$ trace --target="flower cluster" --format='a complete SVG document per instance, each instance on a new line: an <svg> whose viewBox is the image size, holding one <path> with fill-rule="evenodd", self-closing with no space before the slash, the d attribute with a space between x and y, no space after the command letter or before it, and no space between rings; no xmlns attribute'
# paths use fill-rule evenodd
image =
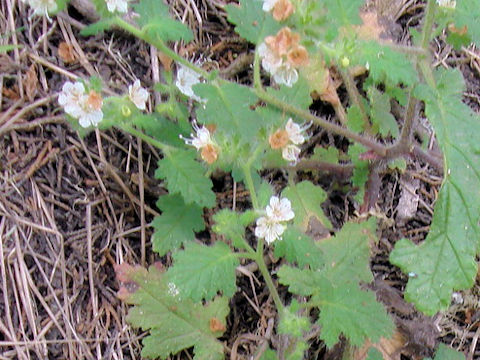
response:
<svg viewBox="0 0 480 360"><path fill-rule="evenodd" d="M203 160L210 164L214 163L218 157L218 148L216 144L212 140L210 131L207 127L203 126L199 126L195 120L193 120L193 127L196 133L196 134L190 134L191 138L185 138L180 134L180 138L184 140L187 145L194 146L197 150L201 150L201 156Z"/></svg>
<svg viewBox="0 0 480 360"><path fill-rule="evenodd" d="M193 91L192 86L196 84L200 83L200 79L201 75L189 68L183 66L179 66L177 73L177 79L175 84L180 91L185 95L199 102L204 102L204 100L197 96Z"/></svg>
<svg viewBox="0 0 480 360"><path fill-rule="evenodd" d="M78 119L81 126L86 128L90 126L97 126L103 117L102 107L103 103L103 100L100 94L93 90L91 90L86 94L84 85L80 82L73 83L71 82L66 82L63 86L58 98L59 104L64 107L65 112L75 118Z"/></svg>
<svg viewBox="0 0 480 360"><path fill-rule="evenodd" d="M37 15L41 15L39 16L45 15L50 21L49 13L55 12L56 11L58 7L56 1L57 0L22 0L26 3L34 10L34 14Z"/></svg>
<svg viewBox="0 0 480 360"><path fill-rule="evenodd" d="M289 118L286 125L284 129L279 129L269 137L269 142L272 149L282 149L282 157L286 160L295 163L298 161L298 157L301 151L298 145L300 145L304 143L306 139L304 132L312 125L309 123L305 125L301 126L296 123L290 118Z"/></svg>
<svg viewBox="0 0 480 360"><path fill-rule="evenodd" d="M259 54L262 59L262 65L265 70L271 74L276 82L280 84L284 84L290 87L298 80L298 74L297 69L308 64L308 52L303 46L299 45L300 35L292 33L288 27L284 27L274 36L270 36L266 37L264 42L259 45L258 50Z"/></svg>
<svg viewBox="0 0 480 360"><path fill-rule="evenodd" d="M105 0L106 2L107 7L108 11L113 12L117 11L121 13L126 13L128 9L128 0Z"/></svg>
<svg viewBox="0 0 480 360"><path fill-rule="evenodd" d="M264 0L263 5L263 10L267 12L272 11L273 18L277 21L281 21L285 20L294 12L294 8L292 4L289 0Z"/></svg>
<svg viewBox="0 0 480 360"><path fill-rule="evenodd" d="M257 219L255 231L255 235L259 238L264 238L268 245L277 239L281 239L281 236L287 227L283 223L293 219L294 217L294 213L291 208L291 202L286 198L280 199L276 196L272 196L265 210L266 216L263 216Z"/></svg>
<svg viewBox="0 0 480 360"><path fill-rule="evenodd" d="M137 108L141 110L145 110L146 108L146 103L148 99L149 95L148 91L145 88L141 87L140 80L136 79L134 83L131 85L129 85L128 89L129 99L134 103Z"/></svg>

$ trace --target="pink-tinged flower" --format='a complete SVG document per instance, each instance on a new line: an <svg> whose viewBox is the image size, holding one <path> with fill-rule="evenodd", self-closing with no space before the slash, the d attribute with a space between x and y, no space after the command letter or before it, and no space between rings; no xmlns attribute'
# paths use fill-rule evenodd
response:
<svg viewBox="0 0 480 360"><path fill-rule="evenodd" d="M79 120L79 123L82 127L97 126L99 122L103 119L103 111L102 113L103 100L100 94L92 90L87 94L85 93L85 89L83 84L79 82L74 83L66 82L63 86L58 99L59 104L63 107L66 113Z"/></svg>
<svg viewBox="0 0 480 360"><path fill-rule="evenodd" d="M108 11L113 12L117 11L121 13L126 13L128 9L128 0L106 0L106 3Z"/></svg>
<svg viewBox="0 0 480 360"><path fill-rule="evenodd" d="M258 238L264 238L267 243L269 244L278 239L280 239L286 228L285 222L294 219L294 213L291 208L291 203L287 198L280 199L276 196L272 196L265 210L266 216L263 216L257 219L256 223L255 234Z"/></svg>
<svg viewBox="0 0 480 360"><path fill-rule="evenodd" d="M140 80L137 79L132 85L129 85L128 90L130 100L134 103L137 108L141 110L145 110L146 108L146 103L148 99L149 95L148 91L145 88L141 87Z"/></svg>
<svg viewBox="0 0 480 360"><path fill-rule="evenodd" d="M262 60L262 66L266 71L270 73L276 82L291 87L298 79L298 73L297 69L308 64L309 60L307 51L303 46L299 45L300 35L291 32L288 27L284 27L274 36L270 36L266 37L264 42L259 45L258 50L259 55Z"/></svg>
<svg viewBox="0 0 480 360"><path fill-rule="evenodd" d="M212 139L210 131L207 127L203 126L199 126L195 120L193 122L193 127L195 131L195 134L190 134L191 138L185 138L180 134L180 138L184 140L187 145L194 146L196 149L201 151L201 158L209 164L211 164L216 161L218 157L218 148Z"/></svg>
<svg viewBox="0 0 480 360"><path fill-rule="evenodd" d="M311 125L311 123L301 126L293 121L290 117L286 124L284 129L280 129L273 133L269 138L269 142L272 149L282 149L282 157L286 160L292 163L297 163L301 150L299 146L305 142L306 138L305 132Z"/></svg>

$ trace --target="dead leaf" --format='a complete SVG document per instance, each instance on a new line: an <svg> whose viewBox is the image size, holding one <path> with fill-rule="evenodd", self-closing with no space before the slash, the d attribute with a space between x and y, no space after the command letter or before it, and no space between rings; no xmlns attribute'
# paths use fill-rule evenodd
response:
<svg viewBox="0 0 480 360"><path fill-rule="evenodd" d="M76 57L72 45L66 42L61 42L59 45L58 50L58 54L61 60L66 64L75 62L76 61Z"/></svg>
<svg viewBox="0 0 480 360"><path fill-rule="evenodd" d="M159 51L158 53L158 57L165 71L171 71L171 65L173 60L169 57L163 53Z"/></svg>
<svg viewBox="0 0 480 360"><path fill-rule="evenodd" d="M413 218L417 211L419 201L419 197L416 193L420 185L419 179L411 179L403 176L402 191L397 208L397 212L396 217L397 221L401 222L405 222Z"/></svg>
<svg viewBox="0 0 480 360"><path fill-rule="evenodd" d="M35 64L32 64L27 71L24 79L25 91L27 97L29 101L33 101L38 91L38 79Z"/></svg>
<svg viewBox="0 0 480 360"><path fill-rule="evenodd" d="M16 84L11 87L6 87L4 86L2 90L2 95L11 100L15 101L20 99L19 90L17 84Z"/></svg>
<svg viewBox="0 0 480 360"><path fill-rule="evenodd" d="M367 340L365 344L361 348L356 350L353 355L353 360L365 360L367 356L369 350L372 346L382 353L383 360L401 360L401 355L402 349L405 347L406 341L402 334L397 330L396 330L390 339L382 338L381 337L380 341L374 344Z"/></svg>

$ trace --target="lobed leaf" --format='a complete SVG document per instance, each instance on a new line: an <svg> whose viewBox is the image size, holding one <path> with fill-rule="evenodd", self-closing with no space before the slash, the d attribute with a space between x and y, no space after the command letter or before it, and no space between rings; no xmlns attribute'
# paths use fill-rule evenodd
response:
<svg viewBox="0 0 480 360"><path fill-rule="evenodd" d="M404 272L416 274L409 279L406 289L405 298L416 305L419 310L431 315L449 306L452 291L469 288L473 285L477 272L477 265L475 258L479 246L480 192L480 155L477 137L471 135L480 132L480 119L462 101L463 78L459 70L447 70L441 69L435 72L435 88L424 85L419 87L416 95L425 101L425 112L434 127L445 158L445 169L444 182L438 196L429 234L423 243L418 246L408 240L403 239L397 243L390 257L391 262L399 266Z"/></svg>
<svg viewBox="0 0 480 360"><path fill-rule="evenodd" d="M181 296L185 296L190 298L194 301L199 301L203 299L209 300L217 295L218 290L222 292L224 296L231 297L236 291L236 277L235 270L239 263L238 258L225 243L217 242L212 246L201 245L196 243L186 243L185 250L177 252L173 256L175 261L174 266L170 267L167 273L168 279L178 287Z"/></svg>
<svg viewBox="0 0 480 360"><path fill-rule="evenodd" d="M326 199L327 195L324 190L309 181L304 181L287 187L283 190L282 195L290 200L292 204L292 209L295 213L294 224L304 231L307 231L311 218L313 217L321 223L325 228L331 228L332 226L330 222L323 212L321 205Z"/></svg>
<svg viewBox="0 0 480 360"><path fill-rule="evenodd" d="M171 194L181 194L186 204L195 203L204 207L212 207L216 204L216 199L215 195L211 189L213 185L211 180L203 175L205 171L202 165L195 160L195 152L191 150L173 150L158 162L158 167L154 174L157 179L165 179L167 184L167 188Z"/></svg>
<svg viewBox="0 0 480 360"><path fill-rule="evenodd" d="M288 262L298 264L298 266L303 268L304 266L309 265L313 269L318 269L323 265L324 261L323 255L321 251L317 246L312 238L293 226L289 226L283 235L281 240L275 242L275 246L274 255L277 257L285 257Z"/></svg>
<svg viewBox="0 0 480 360"><path fill-rule="evenodd" d="M142 29L149 37L154 38L158 37L163 41L175 41L182 40L189 43L193 38L193 32L184 24L171 18L169 11L169 7L162 1L154 0L142 0L133 5L135 10L139 15L139 17L135 19Z"/></svg>
<svg viewBox="0 0 480 360"><path fill-rule="evenodd" d="M254 221L257 215L254 211L247 211L241 214L228 209L222 209L212 217L216 224L212 227L215 233L226 236L230 240L231 240L234 246L238 248L246 248L244 240L245 234L245 229L247 225Z"/></svg>
<svg viewBox="0 0 480 360"><path fill-rule="evenodd" d="M266 36L274 34L279 30L281 26L278 22L274 20L270 13L263 11L263 1L257 0L241 0L239 5L227 4L226 9L228 16L228 20L235 25L235 30L240 36L254 44L260 44Z"/></svg>
<svg viewBox="0 0 480 360"><path fill-rule="evenodd" d="M473 0L463 0L461 1L457 1L454 13L454 19L455 27L460 30L464 27L466 28L467 32L471 37L472 41L479 45L480 45L480 2Z"/></svg>
<svg viewBox="0 0 480 360"><path fill-rule="evenodd" d="M390 135L394 138L397 138L399 135L399 130L398 125L395 118L391 113L390 97L388 94L380 92L379 90L372 86L367 89L368 96L370 100L370 116L373 126L373 130L380 133L383 137Z"/></svg>
<svg viewBox="0 0 480 360"><path fill-rule="evenodd" d="M195 240L195 232L202 231L205 227L202 208L195 204L186 204L181 196L177 194L175 195L165 195L159 198L157 202L157 206L163 213L159 216L155 217L152 223L155 231L152 237L152 242L153 250L161 256L165 255L167 252L178 249L181 245Z"/></svg>
<svg viewBox="0 0 480 360"><path fill-rule="evenodd" d="M123 263L116 269L117 277L123 284L118 294L126 303L135 305L129 311L127 319L132 325L150 331L150 335L143 339L142 357L164 359L182 350L193 346L195 354L194 360L220 360L224 358L223 349L223 344L217 340L225 330L226 323L225 319L229 311L227 298L220 297L205 305L201 303L194 303L188 299L183 299L176 294L171 284L166 281L165 276L157 267L153 266L147 270L139 266L133 267Z"/></svg>
<svg viewBox="0 0 480 360"><path fill-rule="evenodd" d="M362 345L367 338L376 343L381 337L392 333L394 326L386 311L382 305L376 301L375 294L371 292L361 290L357 284L347 282L340 284L323 278L316 293L311 302L318 305L321 311L319 317L318 322L322 329L320 336L325 342L328 347L330 347L337 343L341 334L345 335L353 345L358 346Z"/></svg>
<svg viewBox="0 0 480 360"><path fill-rule="evenodd" d="M250 108L258 99L253 93L250 88L234 83L226 83L221 85L215 84L198 84L194 86L195 93L200 97L208 100L205 106L197 108L197 119L203 124L215 124L217 127L216 131L228 134L232 137L239 136L242 142L247 144L256 138L257 132L261 125L257 115Z"/></svg>
<svg viewBox="0 0 480 360"><path fill-rule="evenodd" d="M435 356L434 360L465 360L465 356L462 352L456 351L446 345L442 343L440 343Z"/></svg>
<svg viewBox="0 0 480 360"><path fill-rule="evenodd" d="M369 243L375 238L375 219L371 218L368 222L357 224L348 222L336 236L319 242L319 246L325 260L324 266L314 271L307 269L302 270L284 265L278 271L279 282L288 286L290 292L303 296L312 296L309 302L320 309L320 315L318 321L322 328L321 337L326 343L329 348L337 342L341 334L345 335L354 345L361 345L366 339L370 339L374 342L393 331L393 324L382 305L375 300L375 295L360 288L360 282L368 282L372 280L372 275L369 268L370 252Z"/></svg>

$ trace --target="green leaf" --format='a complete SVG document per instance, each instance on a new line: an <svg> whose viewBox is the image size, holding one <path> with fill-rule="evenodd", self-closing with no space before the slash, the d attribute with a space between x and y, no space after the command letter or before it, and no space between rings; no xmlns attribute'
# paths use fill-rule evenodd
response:
<svg viewBox="0 0 480 360"><path fill-rule="evenodd" d="M292 209L295 213L294 224L301 228L304 232L308 230L309 224L312 217L318 220L325 228L331 228L332 226L330 222L322 210L321 205L326 199L327 195L324 190L308 181L303 181L292 186L289 186L283 190L282 195L290 200L292 204Z"/></svg>
<svg viewBox="0 0 480 360"><path fill-rule="evenodd" d="M154 174L157 179L165 179L167 183L167 188L171 194L181 194L186 204L196 203L201 206L208 207L212 207L216 204L216 199L215 195L211 189L213 185L210 179L203 175L205 171L202 165L195 160L196 152L189 150L174 150L158 162L158 167Z"/></svg>
<svg viewBox="0 0 480 360"><path fill-rule="evenodd" d="M246 249L245 242L245 230L246 226L255 220L257 214L253 211L247 211L242 214L236 212L228 209L222 209L212 217L216 224L212 227L215 233L226 236L226 238L231 240L234 246L238 248Z"/></svg>
<svg viewBox="0 0 480 360"><path fill-rule="evenodd" d="M291 87L281 85L279 89L269 87L265 88L267 92L283 103L297 107L307 111L312 103L312 99L310 95L309 87L307 81L303 77L299 77L298 81ZM288 120L286 114L276 107L268 105L266 106L260 106L256 108L256 112L262 117L262 126L268 130L277 129L285 126ZM293 116L292 115L292 119L299 123L305 120Z"/></svg>
<svg viewBox="0 0 480 360"><path fill-rule="evenodd" d="M182 40L189 43L193 38L193 34L189 28L184 24L178 21L172 19L169 13L169 8L163 1L153 0L142 0L138 3L133 5L136 12L140 15L137 19L138 23L147 36L154 39L157 37L164 41L175 41Z"/></svg>
<svg viewBox="0 0 480 360"><path fill-rule="evenodd" d="M294 299L290 305L284 308L280 316L280 320L278 326L278 333L291 335L297 338L301 337L305 333L310 329L311 325L309 318L305 316L301 316L297 314L300 308L298 302Z"/></svg>
<svg viewBox="0 0 480 360"><path fill-rule="evenodd" d="M377 83L381 83L385 82L391 86L401 83L408 85L412 85L417 82L417 73L409 59L405 54L397 52L390 48L373 41L366 42L358 41L354 56L350 59L352 64L356 64L364 66L368 64L369 70L369 76Z"/></svg>
<svg viewBox="0 0 480 360"><path fill-rule="evenodd" d="M345 335L353 345L360 346L368 339L375 343L383 336L387 336L392 333L394 326L386 311L381 304L376 301L374 293L361 290L356 284L342 283L332 282L326 279L322 279L320 286L311 303L319 304L320 312L318 322L322 328L320 336L325 342L328 348L337 343L341 334Z"/></svg>
<svg viewBox="0 0 480 360"><path fill-rule="evenodd" d="M359 203L363 201L365 190L365 185L368 179L369 171L369 165L368 161L360 159L359 155L367 150L361 145L356 143L349 146L348 153L354 166L352 179L352 183L353 187L358 189L358 190L354 198Z"/></svg>
<svg viewBox="0 0 480 360"><path fill-rule="evenodd" d="M230 137L239 136L243 143L251 143L256 137L261 124L256 113L249 108L258 100L250 88L234 83L226 83L221 85L203 84L198 84L194 86L195 93L200 97L208 100L206 106L197 108L197 118L201 124L215 124L217 127L216 132L220 132L230 135Z"/></svg>
<svg viewBox="0 0 480 360"><path fill-rule="evenodd" d="M298 264L298 266L303 268L304 266L308 265L313 269L317 269L323 265L324 261L323 255L311 237L307 235L295 227L289 226L283 235L281 240L275 242L275 247L274 254L277 258L281 257L285 257L288 262Z"/></svg>
<svg viewBox="0 0 480 360"><path fill-rule="evenodd" d="M278 357L275 351L269 348L267 348L260 358L259 360L278 360Z"/></svg>
<svg viewBox="0 0 480 360"><path fill-rule="evenodd" d="M355 132L361 132L365 130L365 123L360 108L356 105L351 105L347 110L347 125L349 129Z"/></svg>
<svg viewBox="0 0 480 360"><path fill-rule="evenodd" d="M397 138L399 135L399 130L398 125L394 117L391 112L390 98L388 94L381 92L373 86L368 88L367 93L370 100L370 114L371 120L373 124L373 131L378 132L383 136L391 135L393 138Z"/></svg>
<svg viewBox="0 0 480 360"><path fill-rule="evenodd" d="M239 264L239 260L226 244L221 242L217 242L212 246L201 245L196 243L186 243L184 251L179 251L173 255L175 261L173 267L170 267L167 273L168 279L178 287L181 296L186 296L190 298L194 301L199 301L203 299L209 300L217 295L218 290L222 292L224 296L231 297L236 291L236 278L235 269Z"/></svg>
<svg viewBox="0 0 480 360"><path fill-rule="evenodd" d="M190 299L181 298L175 294L174 288L166 280L164 274L154 266L150 267L148 271L140 266L133 267L124 263L117 268L117 277L123 284L118 294L126 302L135 306L129 310L127 319L132 325L150 331L150 335L143 339L142 357L164 359L182 350L194 346L195 360L220 360L224 358L223 345L217 338L221 336L225 330L226 323L225 319L229 311L227 298L220 297L204 306L200 303L193 303Z"/></svg>
<svg viewBox="0 0 480 360"><path fill-rule="evenodd" d="M445 158L445 171L444 182L437 198L429 234L423 243L418 246L406 239L398 241L390 257L391 262L399 266L405 272L417 275L410 278L406 288L405 298L415 304L419 310L431 315L449 306L452 291L469 288L473 285L477 272L477 265L475 258L478 249L480 234L478 223L480 216L480 156L477 136L471 136L480 132L480 118L476 115L462 102L463 80L461 73L457 70L445 70L441 69L435 72L435 89L424 85L419 87L416 95L425 101L425 111L434 128Z"/></svg>
<svg viewBox="0 0 480 360"><path fill-rule="evenodd" d="M457 1L454 13L454 20L456 28L460 29L466 26L468 34L471 35L471 39L478 45L480 45L480 2L473 0L464 0L460 1Z"/></svg>
<svg viewBox="0 0 480 360"><path fill-rule="evenodd" d="M277 275L281 284L288 286L290 292L298 295L305 296L309 296L315 293L319 287L319 283L321 279L321 275L318 271L314 271L306 269L300 269L292 267L284 265L279 268Z"/></svg>
<svg viewBox="0 0 480 360"><path fill-rule="evenodd" d="M182 130L179 125L156 113L148 114L141 113L133 115L132 123L144 130L145 133L150 136L169 145L178 147L184 144L183 140L179 138L179 134L181 134ZM184 133L184 137L189 135Z"/></svg>
<svg viewBox="0 0 480 360"><path fill-rule="evenodd" d="M281 27L280 23L274 20L270 13L265 12L262 8L263 2L259 0L241 0L239 5L227 4L226 8L228 16L228 20L235 25L235 30L240 36L254 44L260 44L266 36L276 33Z"/></svg>
<svg viewBox="0 0 480 360"><path fill-rule="evenodd" d="M157 202L157 207L162 210L162 214L155 217L152 223L155 231L152 237L152 242L153 250L161 256L165 255L169 251L175 250L183 244L187 242L191 242L195 240L195 232L202 231L205 227L202 208L195 204L186 205L182 197L178 195L165 195L159 198Z"/></svg>
<svg viewBox="0 0 480 360"><path fill-rule="evenodd" d="M318 245L323 254L325 261L324 275L330 279L334 283L343 283L351 281L362 282L371 282L373 278L371 273L369 264L370 260L370 243L377 241L375 233L376 229L376 223L375 218L370 218L368 221L360 223L347 222L341 230L333 237L320 241Z"/></svg>
<svg viewBox="0 0 480 360"><path fill-rule="evenodd" d="M310 159L315 160L334 164L338 164L339 162L339 153L338 149L333 146L330 146L326 149L322 147L318 146L314 148L314 153Z"/></svg>
<svg viewBox="0 0 480 360"><path fill-rule="evenodd" d="M110 29L110 28L114 23L114 18L112 17L105 17L107 18L103 18L98 21L94 23L89 25L81 30L80 33L83 36L90 36L98 34L103 32L106 30Z"/></svg>
<svg viewBox="0 0 480 360"><path fill-rule="evenodd" d="M325 0L324 3L325 8L328 9L329 18L339 26L351 25L355 24L360 25L362 21L359 15L359 10L362 5L364 5L364 0Z"/></svg>
<svg viewBox="0 0 480 360"><path fill-rule="evenodd" d="M440 343L435 356L434 360L465 360L465 355L462 353L454 350L442 343Z"/></svg>

